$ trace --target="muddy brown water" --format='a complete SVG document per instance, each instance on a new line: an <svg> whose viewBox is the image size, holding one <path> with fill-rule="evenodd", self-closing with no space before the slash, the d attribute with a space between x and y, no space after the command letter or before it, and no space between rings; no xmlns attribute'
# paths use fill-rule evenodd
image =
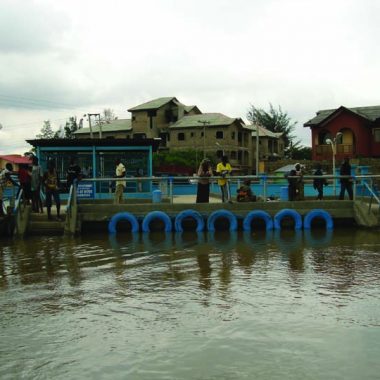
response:
<svg viewBox="0 0 380 380"><path fill-rule="evenodd" d="M170 233L131 234L126 233L111 237L104 233L90 234L75 238L53 237L0 240L0 379L254 379L378 379L380 368L380 231L340 228L329 233L324 230L309 232L286 231L272 233L260 232Z"/></svg>

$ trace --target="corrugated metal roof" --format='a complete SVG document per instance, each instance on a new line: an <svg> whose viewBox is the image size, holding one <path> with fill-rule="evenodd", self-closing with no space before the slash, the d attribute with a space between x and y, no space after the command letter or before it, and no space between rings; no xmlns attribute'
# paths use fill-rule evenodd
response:
<svg viewBox="0 0 380 380"><path fill-rule="evenodd" d="M240 118L231 118L220 113L203 113L205 114L193 115L185 116L178 120L178 121L169 127L173 129L176 128L181 128L200 127L203 125L202 122L208 122L205 127L220 126L228 126L237 120L243 123Z"/></svg>
<svg viewBox="0 0 380 380"><path fill-rule="evenodd" d="M178 100L174 97L164 97L160 98L154 99L150 101L139 105L132 108L128 109L129 112L135 111L152 110L157 109L170 102L173 101L179 104Z"/></svg>
<svg viewBox="0 0 380 380"><path fill-rule="evenodd" d="M112 132L127 131L131 131L132 129L131 119L118 119L108 123L102 124L102 131L103 133ZM91 128L87 127L86 128L82 128L73 133L75 134L88 134L90 133L90 129ZM98 133L99 131L99 126L95 124L92 128L93 133Z"/></svg>
<svg viewBox="0 0 380 380"><path fill-rule="evenodd" d="M332 114L340 109L344 110L345 109L349 110L354 113L370 121L374 121L380 117L380 104L379 106L357 107L350 108L342 106L335 109L321 110L317 112L316 116L304 124L304 126L310 126L319 124L332 115Z"/></svg>
<svg viewBox="0 0 380 380"><path fill-rule="evenodd" d="M258 126L259 133L259 137L265 137L276 138L276 139L282 136L284 134L280 132L273 132L261 126ZM256 135L256 126L251 124L252 125L247 125L246 128L250 129L252 132L252 136L255 137Z"/></svg>

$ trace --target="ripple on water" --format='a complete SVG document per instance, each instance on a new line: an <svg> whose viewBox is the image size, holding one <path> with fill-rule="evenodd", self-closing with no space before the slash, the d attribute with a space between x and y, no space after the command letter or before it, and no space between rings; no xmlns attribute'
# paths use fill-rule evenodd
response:
<svg viewBox="0 0 380 380"><path fill-rule="evenodd" d="M152 234L118 237L99 236L70 239L63 238L31 239L6 243L1 250L0 326L3 346L12 350L1 350L0 373L1 378L54 378L73 377L85 371L88 377L131 378L292 378L372 378L378 371L380 308L378 289L380 284L380 257L376 237L370 233L334 231L328 245L310 243L310 238L298 233L270 234ZM355 367L346 360L355 356Z"/></svg>

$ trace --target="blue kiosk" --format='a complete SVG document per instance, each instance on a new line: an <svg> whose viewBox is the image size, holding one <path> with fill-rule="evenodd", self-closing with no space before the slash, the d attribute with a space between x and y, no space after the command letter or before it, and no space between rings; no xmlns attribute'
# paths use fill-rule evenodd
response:
<svg viewBox="0 0 380 380"><path fill-rule="evenodd" d="M71 159L74 158L84 174L84 178L89 180L81 181L78 187L78 198L94 198L98 199L111 197L112 182L106 180L101 181L102 178L113 178L115 175L115 162L118 157L126 167L126 177L135 177L141 176L148 177L152 176L152 160L153 154L158 148L160 141L155 139L102 139L94 138L92 139L43 139L27 140L35 149L35 153L39 160L40 164L45 171L48 160L55 160L57 170L60 179L64 181L66 178L66 172ZM136 177L136 181L127 181L126 195L129 196L133 193L133 197L138 197L151 196L152 190L152 183L149 181L142 182L139 193L137 190L137 183L138 179ZM97 181L90 181L90 179L97 179Z"/></svg>

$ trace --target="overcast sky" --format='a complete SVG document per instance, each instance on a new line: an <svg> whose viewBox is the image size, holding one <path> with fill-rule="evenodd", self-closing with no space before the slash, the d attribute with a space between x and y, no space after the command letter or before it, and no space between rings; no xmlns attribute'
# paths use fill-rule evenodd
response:
<svg viewBox="0 0 380 380"><path fill-rule="evenodd" d="M38 134L45 120L49 119L56 130L68 117L111 108L119 118L131 118L126 109L158 97L174 96L183 103L198 106L202 112L220 112L228 116L245 118L250 104L268 110L270 102L276 107L280 105L297 124L296 133L305 145L310 145L310 131L302 125L320 109L334 108L343 105L348 107L380 105L380 50L379 46L380 26L380 1L376 0L171 0L63 0L0 0L0 120L0 154L23 153L31 148L24 140L34 138Z"/></svg>

